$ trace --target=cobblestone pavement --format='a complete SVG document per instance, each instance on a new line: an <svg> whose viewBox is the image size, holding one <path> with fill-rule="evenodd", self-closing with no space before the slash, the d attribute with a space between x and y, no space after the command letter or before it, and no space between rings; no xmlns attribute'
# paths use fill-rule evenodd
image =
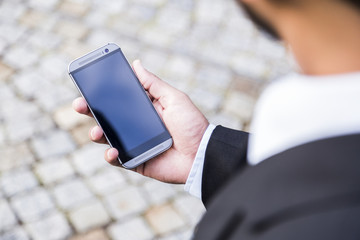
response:
<svg viewBox="0 0 360 240"><path fill-rule="evenodd" d="M71 108L71 101L79 95L67 74L67 66L70 61L95 48L110 42L119 44L130 61L140 57L146 67L168 82L187 93L205 114L211 122L235 128L247 128L258 93L266 82L290 70L285 50L279 45L268 40L260 35L231 0L164 0L5 0L0 2L0 239L70 239L74 240L85 239L158 239L169 240L190 238L194 227L205 210L200 201L183 191L183 186L165 184L107 165L103 159L104 146L94 144L88 141L88 129L95 123L88 118L77 115Z"/></svg>

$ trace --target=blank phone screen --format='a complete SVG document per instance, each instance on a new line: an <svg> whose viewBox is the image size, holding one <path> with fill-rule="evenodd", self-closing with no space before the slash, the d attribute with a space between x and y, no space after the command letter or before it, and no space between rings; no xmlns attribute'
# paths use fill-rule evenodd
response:
<svg viewBox="0 0 360 240"><path fill-rule="evenodd" d="M118 149L120 158L123 163L158 145L171 137L153 107L151 102L136 77L120 49L114 51L95 61L83 67L76 70L71 73L74 79L98 121L113 147Z"/></svg>

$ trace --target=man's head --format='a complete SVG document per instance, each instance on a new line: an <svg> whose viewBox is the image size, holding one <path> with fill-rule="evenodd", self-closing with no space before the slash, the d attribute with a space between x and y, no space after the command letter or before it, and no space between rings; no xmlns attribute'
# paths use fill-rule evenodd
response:
<svg viewBox="0 0 360 240"><path fill-rule="evenodd" d="M276 28L267 20L262 15L258 13L251 7L253 0L247 1L249 0L237 0L237 1L241 6L248 16L259 29L271 37L276 40L281 40L281 38ZM307 2L303 0L264 0L275 7L282 7L286 6L290 7L290 6L294 7L299 6L305 2ZM360 14L360 0L333 0L336 1L341 1L346 4L350 7L353 7L358 9Z"/></svg>
<svg viewBox="0 0 360 240"><path fill-rule="evenodd" d="M283 40L290 46L301 68L308 74L326 74L340 72L345 72L354 69L354 64L349 61L360 63L360 60L354 56L349 58L349 54L353 56L355 52L360 56L360 48L358 43L360 42L360 0L236 0L242 7L258 28L274 38L274 39ZM345 63L336 63L336 57L347 58L349 62L346 68ZM360 70L359 66L355 69Z"/></svg>

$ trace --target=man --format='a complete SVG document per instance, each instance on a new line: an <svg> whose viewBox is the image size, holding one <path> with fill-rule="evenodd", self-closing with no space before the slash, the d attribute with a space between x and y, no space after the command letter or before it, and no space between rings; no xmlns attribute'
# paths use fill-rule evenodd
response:
<svg viewBox="0 0 360 240"><path fill-rule="evenodd" d="M154 99L154 105L164 121L174 140L173 148L136 169L139 173L165 182L186 183L185 189L202 199L208 209L195 234L196 239L360 239L358 223L360 216L360 31L360 0L241 0L241 4L256 23L271 35L284 41L291 49L303 73L288 76L270 85L258 101L251 127L252 134L211 125L192 103L186 95L173 88L144 69L138 60L133 63L134 69L144 87ZM106 143L100 128L95 126L90 133L90 138L95 142ZM81 98L74 101L74 109L80 113L90 115L85 101ZM105 160L117 166L117 150L110 149L105 152Z"/></svg>

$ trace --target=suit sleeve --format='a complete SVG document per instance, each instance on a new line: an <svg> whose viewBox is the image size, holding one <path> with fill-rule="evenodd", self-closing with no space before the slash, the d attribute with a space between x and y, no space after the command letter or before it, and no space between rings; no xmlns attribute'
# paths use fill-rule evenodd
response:
<svg viewBox="0 0 360 240"><path fill-rule="evenodd" d="M248 139L249 133L231 129L220 126L218 126L214 129L206 149L205 156L202 179L202 201L206 207L209 201L215 194L234 174L242 169L247 163L247 151Z"/></svg>

